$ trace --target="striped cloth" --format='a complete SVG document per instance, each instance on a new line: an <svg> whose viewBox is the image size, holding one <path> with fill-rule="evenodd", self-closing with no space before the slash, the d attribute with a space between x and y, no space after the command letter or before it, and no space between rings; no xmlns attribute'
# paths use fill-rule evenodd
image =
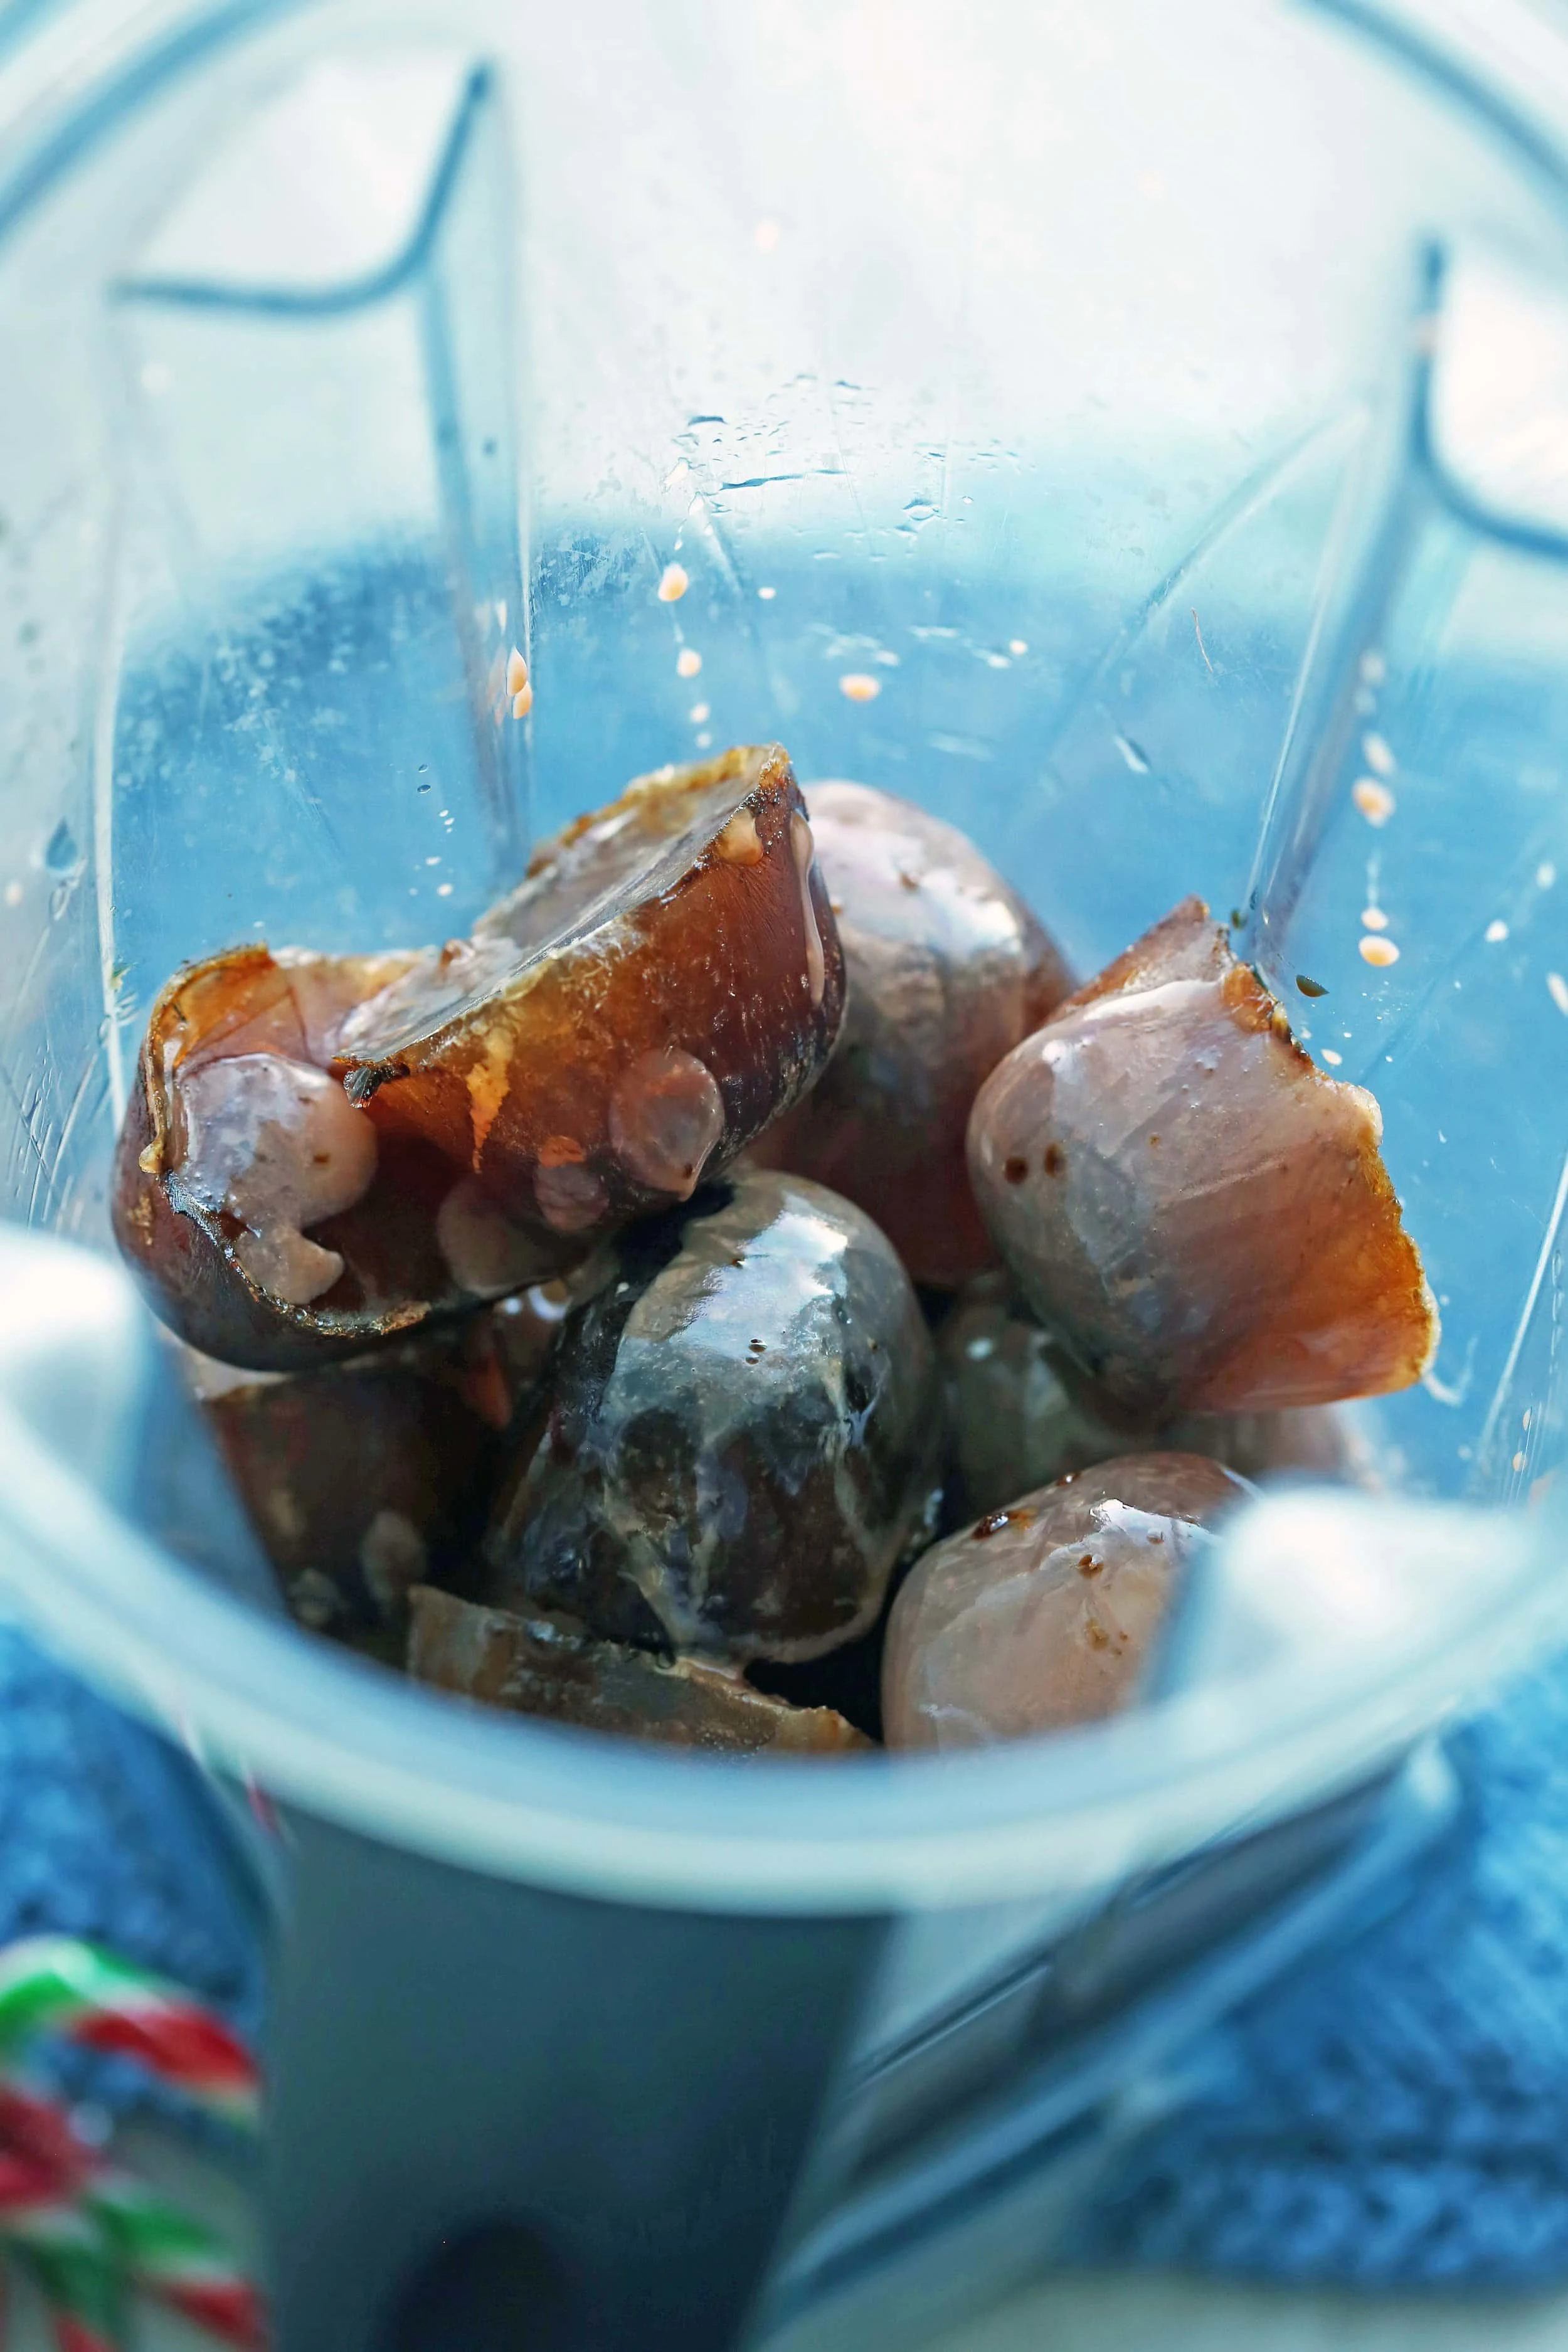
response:
<svg viewBox="0 0 1568 2352"><path fill-rule="evenodd" d="M257 2032L261 2011L260 1941L249 1895L226 1851L196 1774L173 1749L60 1672L21 1634L0 1624L0 1944L51 1929L97 1941L208 1998L248 2038ZM38 2070L58 2094L110 2107L177 2116L195 2129L211 2128L134 2062L60 2044L45 2047Z"/></svg>

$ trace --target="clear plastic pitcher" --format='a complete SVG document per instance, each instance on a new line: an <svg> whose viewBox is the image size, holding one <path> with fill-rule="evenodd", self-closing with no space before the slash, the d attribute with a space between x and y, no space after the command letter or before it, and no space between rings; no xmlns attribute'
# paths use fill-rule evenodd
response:
<svg viewBox="0 0 1568 2352"><path fill-rule="evenodd" d="M746 2324L821 2346L943 2312L1035 2260L1173 2043L1355 1907L1443 1822L1448 1785L1423 1735L1563 1622L1562 1297L1568 1129L1568 44L1512 0L1190 0L969 8L818 5L288 6L79 0L0 40L0 1120L9 1216L99 1256L7 1237L0 1268L0 1570L7 1602L89 1677L280 1808L268 2193L283 2346L730 2345ZM881 784L960 823L1031 900L1086 975L1192 889L1234 923L1322 1065L1379 1094L1387 1160L1442 1306L1443 1346L1423 1385L1375 1412L1388 1497L1276 1497L1239 1523L1184 1687L1142 1713L1049 1741L952 1759L728 1766L469 1714L310 1639L155 1541L126 1473L159 1354L106 1248L110 1150L150 1000L176 963L249 938L347 950L456 935L514 877L529 840L666 761L776 736L801 774ZM536 687L524 720L502 689L514 644Z"/></svg>

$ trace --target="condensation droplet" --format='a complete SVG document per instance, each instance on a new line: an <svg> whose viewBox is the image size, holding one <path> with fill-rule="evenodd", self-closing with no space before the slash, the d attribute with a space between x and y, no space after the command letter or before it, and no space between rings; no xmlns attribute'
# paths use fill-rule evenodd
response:
<svg viewBox="0 0 1568 2352"><path fill-rule="evenodd" d="M44 852L44 865L48 871L57 876L69 877L80 871L82 860L77 842L68 822L63 819L56 825Z"/></svg>
<svg viewBox="0 0 1568 2352"><path fill-rule="evenodd" d="M724 1134L724 1106L715 1079L703 1063L679 1048L670 1048L647 1053L620 1076L609 1106L609 1128L612 1143L627 1171L639 1182L681 1200L689 1198L700 1178L702 1167Z"/></svg>
<svg viewBox="0 0 1568 2352"><path fill-rule="evenodd" d="M821 1005L825 992L826 961L810 888L815 859L815 841L807 820L797 812L790 817L790 836L800 887L805 938L807 987L814 1008Z"/></svg>
<svg viewBox="0 0 1568 2352"><path fill-rule="evenodd" d="M720 856L729 862L750 866L760 864L765 854L757 828L754 814L750 809L742 807L733 814L717 838L714 846Z"/></svg>
<svg viewBox="0 0 1568 2352"><path fill-rule="evenodd" d="M1394 813L1396 805L1394 794L1373 777L1366 776L1358 780L1352 789L1352 803L1368 823L1377 827L1385 824Z"/></svg>
<svg viewBox="0 0 1568 2352"><path fill-rule="evenodd" d="M868 702L876 698L881 691L881 681L873 676L866 673L847 673L839 678L840 692L848 699L855 702Z"/></svg>
<svg viewBox="0 0 1568 2352"><path fill-rule="evenodd" d="M1364 962L1376 969L1385 969L1391 967L1400 960L1400 949L1392 940L1373 934L1363 935L1360 942L1360 953Z"/></svg>
<svg viewBox="0 0 1568 2352"><path fill-rule="evenodd" d="M688 572L680 563L672 562L666 566L661 575L657 592L659 602L673 603L684 596L689 584Z"/></svg>
<svg viewBox="0 0 1568 2352"><path fill-rule="evenodd" d="M597 1221L606 1206L608 1195L602 1181L595 1171L580 1164L564 1160L548 1163L542 1156L534 1176L534 1190L540 1211L552 1230L567 1234L584 1232Z"/></svg>

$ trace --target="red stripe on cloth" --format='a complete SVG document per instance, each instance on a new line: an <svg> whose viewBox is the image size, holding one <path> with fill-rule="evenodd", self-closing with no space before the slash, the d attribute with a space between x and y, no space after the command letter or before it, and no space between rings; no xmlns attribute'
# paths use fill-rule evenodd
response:
<svg viewBox="0 0 1568 2352"><path fill-rule="evenodd" d="M5 2154L70 2170L89 2168L92 2159L77 2137L66 2111L50 2101L0 2082L0 2147Z"/></svg>
<svg viewBox="0 0 1568 2352"><path fill-rule="evenodd" d="M257 2082L256 2069L247 2051L220 2021L195 2011L182 2010L161 2012L110 2011L82 2015L65 2029L72 2040L93 2050L135 2056L169 2079L192 2088L219 2090L250 2089Z"/></svg>
<svg viewBox="0 0 1568 2352"><path fill-rule="evenodd" d="M263 2352L267 2341L264 2306L257 2291L243 2283L231 2285L156 2283L158 2298L242 2352Z"/></svg>
<svg viewBox="0 0 1568 2352"><path fill-rule="evenodd" d="M55 2312L50 2315L58 2352L117 2352L112 2341L94 2328L66 2313Z"/></svg>
<svg viewBox="0 0 1568 2352"><path fill-rule="evenodd" d="M0 2150L0 2217L34 2208L72 2205L86 2176L83 2168L66 2168L40 2162L10 2151Z"/></svg>

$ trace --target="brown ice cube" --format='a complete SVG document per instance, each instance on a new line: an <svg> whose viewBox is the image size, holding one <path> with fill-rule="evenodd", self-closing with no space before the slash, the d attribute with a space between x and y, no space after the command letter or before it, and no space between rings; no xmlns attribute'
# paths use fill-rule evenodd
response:
<svg viewBox="0 0 1568 2352"><path fill-rule="evenodd" d="M305 1373L227 1384L202 1403L231 1477L279 1578L293 1614L310 1628L347 1638L379 1628L402 1629L412 1586L458 1570L478 1542L500 1465L500 1398L510 1392L506 1421L529 1388L501 1370L499 1342L478 1329Z"/></svg>
<svg viewBox="0 0 1568 2352"><path fill-rule="evenodd" d="M1128 1412L1155 1423L1180 1412L1256 1412L1393 1391L1413 1383L1431 1361L1438 1336L1436 1309L1380 1153L1381 1111L1371 1093L1325 1076L1294 1041L1283 1011L1194 898L1181 905L1009 1055L981 1088L969 1124L969 1158L976 1195L1005 1258L1054 1344Z"/></svg>
<svg viewBox="0 0 1568 2352"><path fill-rule="evenodd" d="M154 1007L120 1144L113 1207L116 1233L161 1315L202 1351L259 1369L286 1369L348 1353L563 1270L622 1223L689 1196L810 1084L832 1049L843 1004L843 963L801 796L785 755L777 746L735 750L699 767L658 772L536 852L526 880L466 938L434 950L363 959L251 948L216 956L175 976Z"/></svg>
<svg viewBox="0 0 1568 2352"><path fill-rule="evenodd" d="M1342 1405L1279 1409L1270 1412L1180 1416L1162 1428L1158 1441L1164 1447L1209 1455L1247 1479L1263 1485L1274 1480L1327 1482L1376 1491L1386 1482L1378 1445L1352 1408Z"/></svg>
<svg viewBox="0 0 1568 2352"><path fill-rule="evenodd" d="M1071 986L1061 955L1026 906L962 832L894 795L851 782L813 783L805 792L819 865L838 925L849 989L844 1024L832 1061L810 1094L761 1139L754 1158L811 1176L856 1202L881 1223L918 1283L951 1288L994 1260L994 1251L974 1202L964 1156L965 1124L978 1087L1003 1056L1041 1023Z"/></svg>
<svg viewBox="0 0 1568 2352"><path fill-rule="evenodd" d="M524 884L478 924L473 940L424 958L339 1025L336 1059L352 1097L367 1102L378 1130L430 1139L474 1176L507 1215L544 1239L594 1237L691 1194L703 1176L715 1176L816 1076L837 1037L843 1000L843 963L801 796L785 753L775 746L735 750L698 767L660 771L536 852Z"/></svg>
<svg viewBox="0 0 1568 2352"><path fill-rule="evenodd" d="M701 1192L688 1207L628 1230L616 1244L615 1274L569 1326L555 1368L548 1423L536 1446L521 1454L485 1541L492 1575L486 1595L504 1606L563 1608L604 1636L733 1662L809 1659L852 1640L874 1623L894 1565L930 1531L939 1481L940 1413L932 1346L908 1276L883 1233L853 1204L801 1177L750 1169Z"/></svg>
<svg viewBox="0 0 1568 2352"><path fill-rule="evenodd" d="M1119 1420L1107 1419L1068 1386L1045 1333L1017 1298L1010 1276L992 1271L964 1285L937 1333L949 1444L949 1517L971 1517L1121 1449L1124 1436Z"/></svg>
<svg viewBox="0 0 1568 2352"><path fill-rule="evenodd" d="M636 1649L595 1638L565 1620L539 1612L526 1616L465 1602L442 1591L424 1587L413 1593L407 1669L419 1681L489 1705L597 1730L721 1753L834 1754L869 1749L872 1743L836 1711L826 1707L800 1707L757 1691L737 1675L689 1659L665 1660Z"/></svg>
<svg viewBox="0 0 1568 2352"><path fill-rule="evenodd" d="M969 1519L1061 1475L1119 1454L1159 1450L1204 1454L1252 1480L1301 1476L1373 1487L1380 1483L1375 1448L1343 1406L1285 1408L1263 1413L1188 1414L1160 1423L1141 1423L1061 1360L1006 1275L992 1271L965 1285L940 1326L938 1343L948 1434L948 1517Z"/></svg>
<svg viewBox="0 0 1568 2352"><path fill-rule="evenodd" d="M332 1020L405 965L406 957L330 958L257 947L229 951L177 973L154 1003L121 1135L111 1204L116 1236L158 1313L197 1349L224 1360L268 1370L313 1363L405 1335L431 1316L473 1301L440 1257L434 1215L452 1180L430 1150L385 1145L327 1070Z"/></svg>
<svg viewBox="0 0 1568 2352"><path fill-rule="evenodd" d="M1080 1724L1120 1711L1136 1701L1184 1567L1214 1522L1252 1493L1247 1484L1212 1461L1186 1454L1127 1454L1064 1477L985 1516L920 1559L892 1606L883 1664L883 1733L889 1748L971 1748Z"/></svg>

